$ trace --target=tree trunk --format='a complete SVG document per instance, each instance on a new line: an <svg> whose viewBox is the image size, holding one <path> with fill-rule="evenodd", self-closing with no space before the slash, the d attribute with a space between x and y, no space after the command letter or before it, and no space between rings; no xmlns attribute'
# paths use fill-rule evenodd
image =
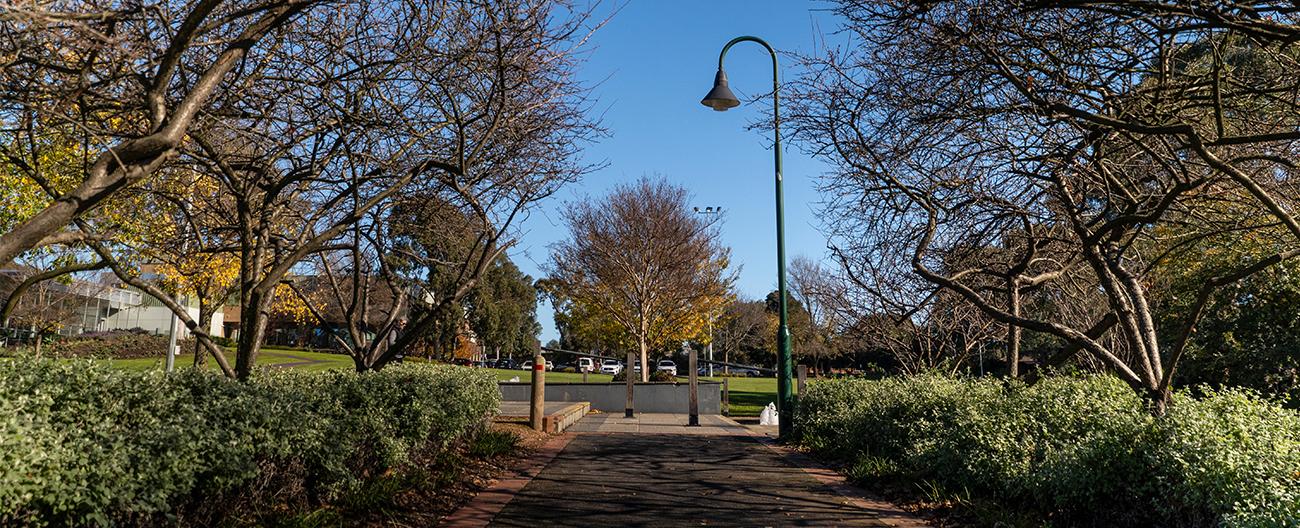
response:
<svg viewBox="0 0 1300 528"><path fill-rule="evenodd" d="M199 328L206 332L210 331L211 327L211 323L214 316L214 310L204 302L200 301L200 311L198 321ZM206 367L206 352L205 347L201 340L196 337L195 339L193 367L200 369Z"/></svg>
<svg viewBox="0 0 1300 528"><path fill-rule="evenodd" d="M40 359L42 350L43 335L39 331L36 335L36 339L34 347L34 353L35 359Z"/></svg>
<svg viewBox="0 0 1300 528"><path fill-rule="evenodd" d="M241 325L242 329L238 343L235 371L238 380L247 380L250 376L264 338L268 319L267 310L270 304L271 296L253 287L241 304Z"/></svg>
<svg viewBox="0 0 1300 528"><path fill-rule="evenodd" d="M644 383L649 381L648 347L644 334L638 338L639 344L641 369L640 380Z"/></svg>
<svg viewBox="0 0 1300 528"><path fill-rule="evenodd" d="M1007 342L1006 347L1009 366L1009 376L1014 379L1019 377L1019 372L1021 328L1017 325L1008 322ZM1007 289L1008 293L1008 310L1011 315L1018 318L1021 314L1018 281L1013 277L1008 279Z"/></svg>

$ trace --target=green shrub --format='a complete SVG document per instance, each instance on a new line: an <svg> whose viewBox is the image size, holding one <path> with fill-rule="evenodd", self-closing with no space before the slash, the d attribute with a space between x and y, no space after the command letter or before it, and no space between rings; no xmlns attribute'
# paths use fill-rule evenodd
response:
<svg viewBox="0 0 1300 528"><path fill-rule="evenodd" d="M649 378L649 382L677 382L676 378L668 372L655 370L651 372ZM628 369L624 369L613 376L611 380L613 382L622 382L627 381Z"/></svg>
<svg viewBox="0 0 1300 528"><path fill-rule="evenodd" d="M243 509L310 507L348 496L379 475L402 466L418 454L435 453L476 433L499 403L496 383L489 373L453 367L408 365L362 374L346 371L311 373L276 371L264 373L243 384L210 374L186 369L167 378L152 372L117 371L88 362L0 361L0 524L41 525L153 524L169 516L204 525Z"/></svg>
<svg viewBox="0 0 1300 528"><path fill-rule="evenodd" d="M795 420L797 438L804 446L844 462L854 478L891 477L961 489L1030 511L1059 525L1163 526L1300 526L1300 414L1243 391L1210 392L1198 400L1180 393L1166 416L1154 418L1131 389L1113 377L1048 377L1033 386L982 379L963 379L926 375L878 380L830 380L813 383L801 398Z"/></svg>
<svg viewBox="0 0 1300 528"><path fill-rule="evenodd" d="M117 359L160 358L164 357L169 337L165 335L155 335L139 330L116 330L105 332L88 333L70 337L62 337L52 341L45 349L52 357L71 358L112 358ZM178 343L182 350L194 350L194 338L187 338Z"/></svg>

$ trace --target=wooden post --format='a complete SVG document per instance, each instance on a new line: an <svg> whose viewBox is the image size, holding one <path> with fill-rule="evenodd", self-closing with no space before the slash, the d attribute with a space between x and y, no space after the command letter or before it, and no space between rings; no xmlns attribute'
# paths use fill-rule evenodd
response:
<svg viewBox="0 0 1300 528"><path fill-rule="evenodd" d="M689 383L689 426L699 426L698 381L697 351L691 346L688 353Z"/></svg>
<svg viewBox="0 0 1300 528"><path fill-rule="evenodd" d="M722 396L721 411L724 416L729 416L729 377L725 375L722 379Z"/></svg>
<svg viewBox="0 0 1300 528"><path fill-rule="evenodd" d="M806 386L808 369L806 365L797 365L797 392L800 397L804 394Z"/></svg>
<svg viewBox="0 0 1300 528"><path fill-rule="evenodd" d="M545 371L546 361L542 355L539 353L534 356L532 372L530 416L530 424L532 428L537 431L543 431L545 392Z"/></svg>
<svg viewBox="0 0 1300 528"><path fill-rule="evenodd" d="M626 377L626 395L625 418L634 418L634 392L633 369L635 353L629 352L627 356L627 364L624 370Z"/></svg>
<svg viewBox="0 0 1300 528"><path fill-rule="evenodd" d="M588 380L588 370L584 368L582 370L582 382L587 384Z"/></svg>

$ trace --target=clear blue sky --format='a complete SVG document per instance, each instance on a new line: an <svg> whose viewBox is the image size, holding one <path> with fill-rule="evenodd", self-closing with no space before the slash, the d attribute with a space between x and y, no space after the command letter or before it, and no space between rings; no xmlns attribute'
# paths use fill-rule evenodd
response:
<svg viewBox="0 0 1300 528"><path fill-rule="evenodd" d="M761 109L748 101L770 89L770 57L758 44L740 43L729 52L726 65L732 88L746 104L726 112L715 112L698 103L712 83L720 48L733 37L747 34L762 37L780 51L813 52L821 46L822 33L831 41L836 26L824 3L798 0L633 0L621 5L610 2L601 7L603 17L620 8L594 38L594 48L579 75L594 87L597 106L611 135L586 150L588 160L608 162L607 166L541 204L522 225L523 237L511 256L526 273L539 278L551 244L566 237L559 212L565 203L585 197L600 198L616 185L647 175L660 175L692 191L697 206L722 206L726 212L722 230L724 242L732 248L733 261L742 267L736 287L744 298L760 298L776 288L773 170L769 136L744 127L761 116ZM824 237L818 232L816 179L827 168L787 144L784 149L787 255L820 258L826 253ZM538 307L542 343L558 337L549 305ZM782 79L795 74L791 61L782 56Z"/></svg>

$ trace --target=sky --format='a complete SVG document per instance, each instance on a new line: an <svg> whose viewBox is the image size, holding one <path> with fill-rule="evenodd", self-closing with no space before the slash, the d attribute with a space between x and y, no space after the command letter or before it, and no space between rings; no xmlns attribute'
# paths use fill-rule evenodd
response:
<svg viewBox="0 0 1300 528"><path fill-rule="evenodd" d="M770 133L745 128L764 114L751 100L771 88L771 58L764 49L755 43L739 43L729 51L725 65L732 88L745 104L724 113L700 105L700 99L711 88L721 47L734 36L749 35L761 37L779 51L809 53L820 49L822 38L832 39L836 23L823 2L786 0L629 0L602 3L596 16L609 21L595 33L579 78L593 88L594 108L610 135L587 147L584 156L587 162L602 162L607 165L541 203L521 224L521 239L510 255L524 272L539 278L551 245L567 237L560 213L566 202L601 198L616 186L645 176L662 177L691 191L693 206L723 207L722 241L732 249L732 262L741 267L735 288L743 299L761 299L776 287L774 180ZM828 167L787 143L784 148L787 260L802 255L815 259L826 256L825 238L818 230L816 181ZM557 338L551 307L544 304L538 307L542 343ZM781 57L781 79L796 73L788 57Z"/></svg>

